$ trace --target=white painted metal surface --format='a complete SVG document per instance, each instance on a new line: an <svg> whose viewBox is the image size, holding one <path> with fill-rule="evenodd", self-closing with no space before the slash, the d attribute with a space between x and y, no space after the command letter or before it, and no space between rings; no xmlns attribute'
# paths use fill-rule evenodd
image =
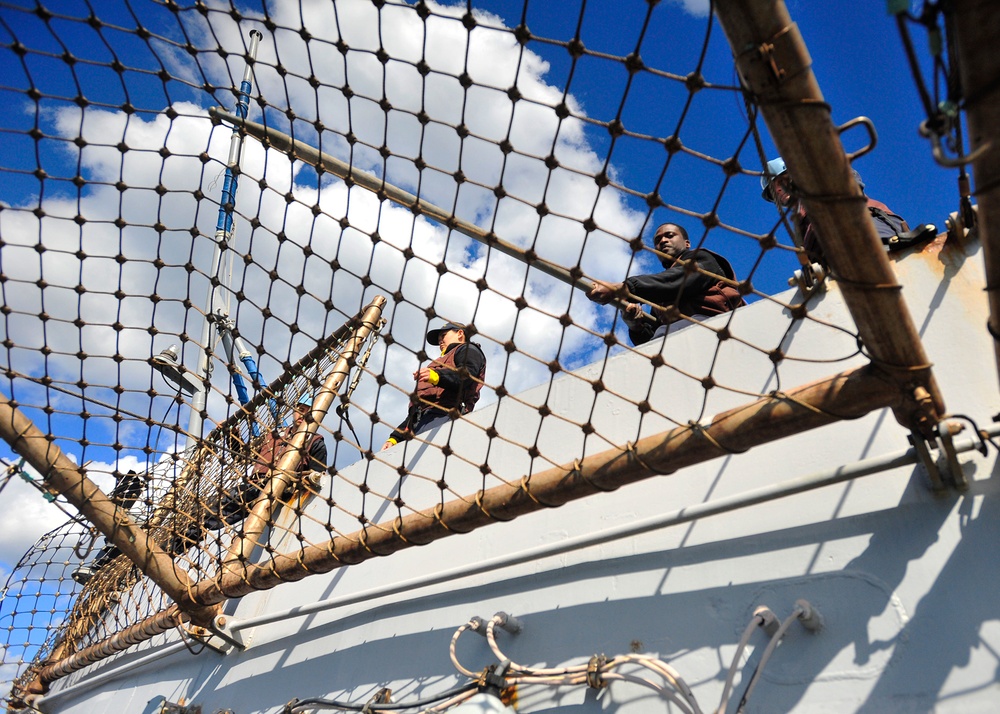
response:
<svg viewBox="0 0 1000 714"><path fill-rule="evenodd" d="M208 650L194 657L166 636L56 682L39 704L44 712L153 712L164 699L202 706L202 711L277 712L292 698L325 697L364 704L380 687L392 688L394 702L426 697L464 682L448 658L452 632L473 617L512 612L525 626L517 636L499 631L497 644L517 663L548 667L585 663L593 654L651 653L668 662L688 681L704 712L716 709L739 637L759 606L767 605L781 620L804 598L822 614L823 628L814 633L794 623L764 669L745 712L995 712L1000 701L1000 576L993 556L1000 539L1000 491L995 450L961 456L970 489L935 497L920 466L903 465L860 479L694 521L551 555L520 560L519 554L830 469L907 449L907 433L884 411L550 510L246 597L226 610L249 647L224 655ZM643 418L623 397L642 399L652 374L644 354L667 349L673 362L703 363L716 338L695 325L666 339L558 379L552 389L531 390L438 431L433 441L460 449L467 463L430 448L392 451L387 465L358 463L374 488L410 494L436 485L409 476L401 483L393 465L404 462L415 474L447 473L448 483L476 489L481 461L506 478L520 478L532 465L520 443L536 442L544 458L559 464L669 427L664 417ZM1000 401L992 363L981 255L974 244L966 253L956 249L908 256L895 266L950 411L989 426ZM634 713L681 711L648 688L620 680L599 691L582 687L521 686L517 710ZM755 392L794 386L831 374L829 363L784 363L779 386L767 357L736 348L726 351L716 374L721 384ZM852 352L853 342L807 323L794 332L788 354L808 357ZM777 304L762 302L740 310L732 324L735 335L782 334L788 319ZM658 371L650 401L668 416L673 404L703 399L703 393ZM457 642L457 658L472 671L497 663L484 638L466 632ZM742 658L731 713L766 648L767 636L758 630ZM539 433L536 404L575 418L590 411L599 436L586 439L574 425L547 418ZM812 312L842 324L850 322L835 286ZM709 391L705 416L747 401L747 396L719 388ZM394 593L396 584L443 573L449 576ZM587 380L602 374L609 390L596 394ZM494 423L502 438L489 443L480 426ZM482 562L496 563L496 569L478 573ZM312 607L310 614L289 613L295 607ZM333 524L349 533L358 524Z"/></svg>

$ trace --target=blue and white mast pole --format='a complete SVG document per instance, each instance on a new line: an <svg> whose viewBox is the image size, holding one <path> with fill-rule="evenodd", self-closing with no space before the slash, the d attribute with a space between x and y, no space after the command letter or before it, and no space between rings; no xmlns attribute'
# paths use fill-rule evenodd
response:
<svg viewBox="0 0 1000 714"><path fill-rule="evenodd" d="M224 251L228 248L233 232L235 201L238 185L239 163L244 142L239 130L234 128L232 136L214 241L215 245L209 274L211 282L208 291L204 321L200 344L201 350L196 375L204 387L192 395L191 408L186 449L195 446L201 439L208 391L213 367L212 360L213 345L216 335L216 322L219 318L219 276ZM252 81L253 65L262 35L259 31L251 29L247 63L237 100L236 111L241 118L247 118ZM246 391L245 384L240 397L242 402ZM234 383L238 377L241 385L242 377L234 373Z"/></svg>

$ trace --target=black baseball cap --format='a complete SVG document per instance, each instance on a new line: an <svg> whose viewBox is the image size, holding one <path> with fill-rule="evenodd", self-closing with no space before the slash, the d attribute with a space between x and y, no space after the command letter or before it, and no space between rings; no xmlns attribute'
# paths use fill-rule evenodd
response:
<svg viewBox="0 0 1000 714"><path fill-rule="evenodd" d="M452 330L461 330L465 331L467 328L463 325L449 322L443 326L429 331L426 336L427 342L430 344L437 345L442 333Z"/></svg>

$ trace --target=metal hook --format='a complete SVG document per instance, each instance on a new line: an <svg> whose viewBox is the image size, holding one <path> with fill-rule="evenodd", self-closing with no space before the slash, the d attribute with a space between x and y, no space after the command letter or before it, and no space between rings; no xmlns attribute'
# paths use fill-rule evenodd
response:
<svg viewBox="0 0 1000 714"><path fill-rule="evenodd" d="M877 132L873 123L868 117L863 116L859 116L845 123L837 128L838 134L842 134L846 131L858 125L862 125L867 129L869 137L869 144L855 152L846 154L850 163L856 159L872 151L877 144L878 139Z"/></svg>
<svg viewBox="0 0 1000 714"><path fill-rule="evenodd" d="M992 148L992 141L987 141L969 155L960 154L957 158L950 158L946 156L942 147L940 134L932 131L929 127L928 120L920 123L919 133L932 142L932 154L936 163L945 168L958 168L977 160Z"/></svg>

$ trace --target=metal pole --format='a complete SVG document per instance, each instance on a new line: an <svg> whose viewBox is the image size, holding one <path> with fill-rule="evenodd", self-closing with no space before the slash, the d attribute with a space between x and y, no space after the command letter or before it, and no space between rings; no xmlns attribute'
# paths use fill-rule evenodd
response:
<svg viewBox="0 0 1000 714"><path fill-rule="evenodd" d="M715 11L733 51L742 82L756 103L800 193L866 349L873 362L895 378L908 397L894 409L898 423L929 436L945 408L930 365L892 269L866 207L866 201L852 175L850 163L814 75L806 46L783 0L715 0Z"/></svg>
<svg viewBox="0 0 1000 714"><path fill-rule="evenodd" d="M540 257L500 238L494 233L486 231L425 200L315 148L276 129L229 114L216 108L210 108L209 113L213 118L230 123L263 143L319 169L333 174L351 185L356 185L375 193L381 198L386 199L440 223L489 247L530 266L579 290L588 291L595 285L577 268L569 269ZM609 303L621 309L628 302L617 298Z"/></svg>
<svg viewBox="0 0 1000 714"><path fill-rule="evenodd" d="M212 372L212 346L215 336L216 305L218 296L217 280L224 253L232 236L236 193L238 186L239 162L242 150L242 134L235 128L232 135L215 236L212 260L209 271L210 284L207 293L205 315L201 336L199 359L196 374L202 381L203 389L194 393L191 401L186 448L191 448L201 439L208 391ZM258 30L251 30L248 60L237 101L237 112L241 118L245 118L248 111L253 65L262 35Z"/></svg>
<svg viewBox="0 0 1000 714"><path fill-rule="evenodd" d="M320 544L309 546L293 554L276 554L264 564L221 572L217 579L197 582L186 605L208 606L249 593L363 561L523 515L676 470L841 420L859 417L875 409L897 405L901 398L898 386L877 369L867 366L718 414L710 424L678 428L590 456L576 462L524 477L520 480L481 492L475 500L457 500Z"/></svg>
<svg viewBox="0 0 1000 714"><path fill-rule="evenodd" d="M189 645L183 641L178 641L139 658L128 662L119 666L103 669L99 674L89 675L77 683L61 688L56 692L34 698L26 697L27 703L40 711L46 711L45 706L50 706L56 701L78 692L93 688L108 681L112 681L124 675L135 671L177 653L187 650ZM64 676L58 669L64 664L60 662L42 670L41 676L49 678L44 680L49 683Z"/></svg>
<svg viewBox="0 0 1000 714"><path fill-rule="evenodd" d="M242 376L237 370L236 363L233 358L234 354L234 342L233 337L227 326L220 330L220 334L226 355L228 365L232 370L232 381L237 393L238 399L241 405L247 404L249 400L249 394Z"/></svg>
<svg viewBox="0 0 1000 714"><path fill-rule="evenodd" d="M968 124L971 154L985 146L989 147L973 163L979 221L978 226L983 249L986 277L986 289L990 310L987 326L994 339L995 361L1000 372L1000 127L1000 53L996 52L1000 38L1000 14L994 0L954 0L953 7L964 103Z"/></svg>
<svg viewBox="0 0 1000 714"><path fill-rule="evenodd" d="M44 668L39 672L38 680L43 689L51 682L111 656L158 635L169 631L190 619L174 604L163 611L134 624L103 641L95 644Z"/></svg>

